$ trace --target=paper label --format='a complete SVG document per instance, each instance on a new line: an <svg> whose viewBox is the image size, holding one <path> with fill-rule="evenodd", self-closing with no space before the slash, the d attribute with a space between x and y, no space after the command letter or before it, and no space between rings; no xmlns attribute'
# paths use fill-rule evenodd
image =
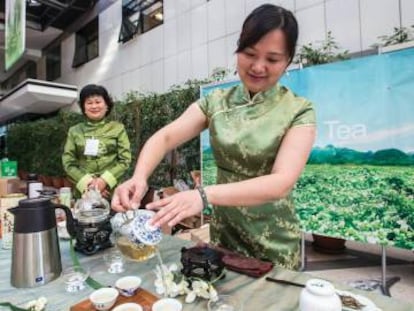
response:
<svg viewBox="0 0 414 311"><path fill-rule="evenodd" d="M98 155L99 141L98 139L86 139L85 149L84 151L84 155L95 156L97 156Z"/></svg>

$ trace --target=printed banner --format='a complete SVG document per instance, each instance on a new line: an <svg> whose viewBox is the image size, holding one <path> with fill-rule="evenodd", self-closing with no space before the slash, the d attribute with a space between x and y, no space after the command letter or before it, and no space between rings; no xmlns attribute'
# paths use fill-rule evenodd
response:
<svg viewBox="0 0 414 311"><path fill-rule="evenodd" d="M25 50L25 26L26 21L25 17L26 9L26 0L6 0L5 13L6 13L5 24L5 71L11 68L13 64L15 64L23 54Z"/></svg>

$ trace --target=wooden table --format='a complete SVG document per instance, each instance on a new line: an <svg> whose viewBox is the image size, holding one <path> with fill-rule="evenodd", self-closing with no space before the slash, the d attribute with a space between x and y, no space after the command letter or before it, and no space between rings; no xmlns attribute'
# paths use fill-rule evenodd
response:
<svg viewBox="0 0 414 311"><path fill-rule="evenodd" d="M275 310L279 311L288 310L298 310L298 299L301 288L267 282L264 278L256 279L228 271L225 278L215 284L219 293L226 293L234 295L244 303L244 311ZM87 287L83 291L72 294L66 292L62 277L41 287L26 289L15 289L10 284L11 250L0 249L0 302L6 301L20 306L29 301L44 296L48 299L47 311L68 310L73 305L87 298L93 289ZM121 274L111 274L107 272L103 259L103 252L90 256L78 255L83 267L89 267L93 278L103 284L113 285L119 277L127 275L138 275L143 279L142 287L155 294L154 283L154 270L157 260L153 258L141 263L127 262L126 271ZM401 302L392 298L368 292L364 292L338 285L338 289L346 289L366 296L375 302L377 306L383 310L402 311L414 311L414 306L405 302ZM190 246L192 242L186 241L167 235L160 244L161 253L166 264L179 263L180 255L180 249L185 246ZM290 271L276 268L267 275L303 283L312 276L306 273ZM200 299L194 304L184 304L184 295L180 299L184 306L183 311L207 310L207 300ZM63 270L71 265L68 241L60 241ZM1 311L9 309L0 307Z"/></svg>

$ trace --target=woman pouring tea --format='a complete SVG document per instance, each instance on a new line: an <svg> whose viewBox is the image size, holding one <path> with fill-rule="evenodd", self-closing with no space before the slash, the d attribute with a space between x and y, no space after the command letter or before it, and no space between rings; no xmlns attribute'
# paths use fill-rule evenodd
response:
<svg viewBox="0 0 414 311"><path fill-rule="evenodd" d="M298 33L298 25L293 13L281 7L267 4L254 9L245 19L237 45L237 71L242 84L223 90L217 90L194 103L177 119L154 134L146 143L139 156L133 177L115 189L111 208L120 211L136 208L146 191L148 178L168 151L197 136L205 129L209 129L211 146L217 165L217 184L181 192L147 205L146 208L158 211L151 221L154 226L168 225L173 226L185 218L200 213L209 203L214 207L210 227L211 242L250 257L271 261L280 266L293 269L298 268L300 231L291 195L292 190L306 163L315 138L315 114L312 104L307 100L297 96L287 88L277 83L294 57Z"/></svg>

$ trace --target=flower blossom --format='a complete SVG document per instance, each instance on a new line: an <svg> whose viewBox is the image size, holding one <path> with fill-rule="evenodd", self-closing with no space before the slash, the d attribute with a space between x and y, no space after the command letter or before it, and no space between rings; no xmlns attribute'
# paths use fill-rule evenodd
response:
<svg viewBox="0 0 414 311"><path fill-rule="evenodd" d="M212 285L207 282L203 280L196 280L192 282L191 287L192 289L188 292L186 297L185 300L186 303L193 303L196 297L200 297L206 299L213 300L213 301L217 300L217 292Z"/></svg>
<svg viewBox="0 0 414 311"><path fill-rule="evenodd" d="M27 310L32 311L40 311L44 310L47 303L47 299L43 296L39 298L28 302L25 307Z"/></svg>
<svg viewBox="0 0 414 311"><path fill-rule="evenodd" d="M187 278L182 275L178 275L178 269L177 265L173 264L169 266L163 265L157 265L155 272L156 278L154 283L157 294L164 295L171 297L175 297L179 295L186 295L185 302L190 303L194 302L197 297L199 297L216 301L218 296L217 292L211 283L198 278ZM179 279L179 281L175 280Z"/></svg>

